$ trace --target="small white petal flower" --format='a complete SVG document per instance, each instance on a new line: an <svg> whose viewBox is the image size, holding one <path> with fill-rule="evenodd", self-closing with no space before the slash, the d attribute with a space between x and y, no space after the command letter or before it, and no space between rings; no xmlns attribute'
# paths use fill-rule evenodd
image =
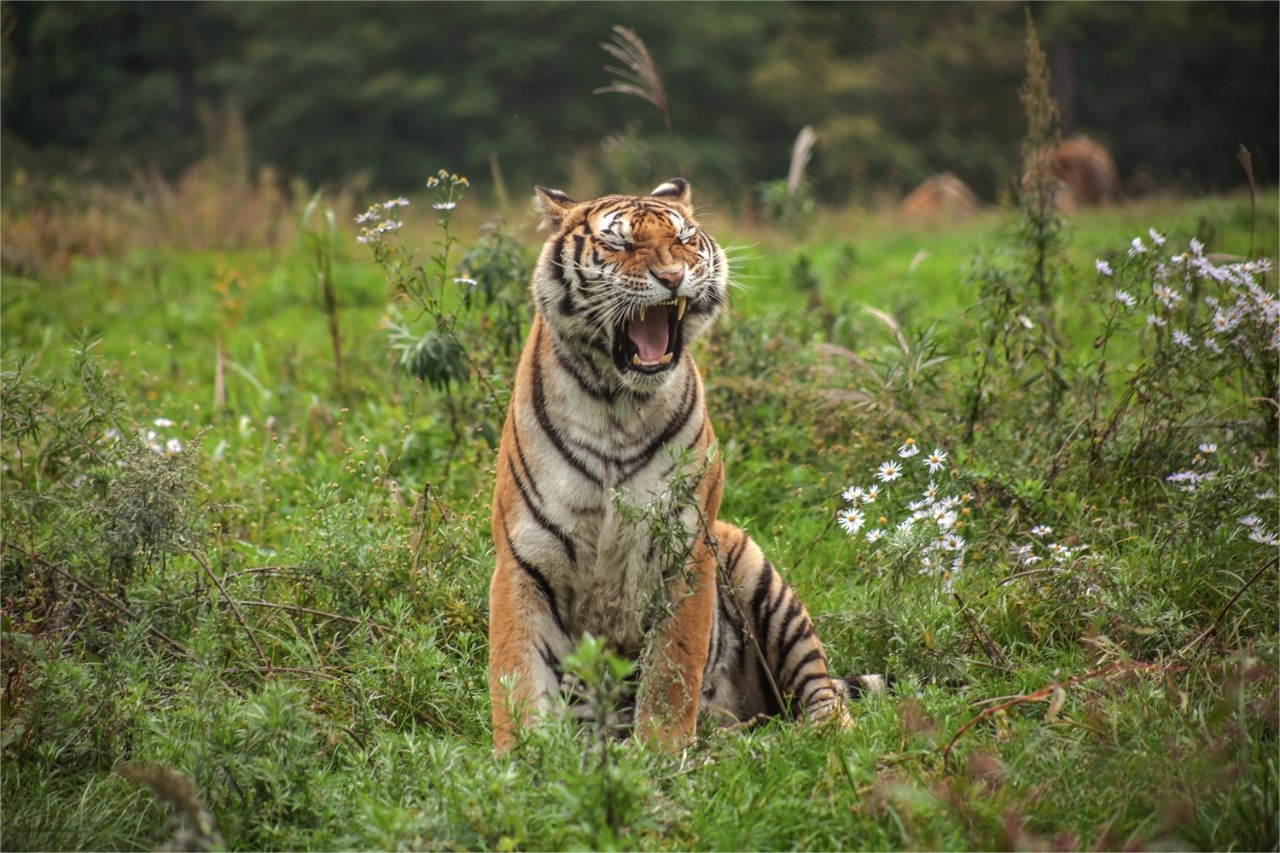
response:
<svg viewBox="0 0 1280 853"><path fill-rule="evenodd" d="M899 478L902 474L902 468L900 464L892 460L881 463L876 473L876 477L882 482L890 482Z"/></svg>
<svg viewBox="0 0 1280 853"><path fill-rule="evenodd" d="M1173 330L1172 337L1174 343L1186 349L1194 351L1197 347L1193 344L1189 335L1185 332L1181 330Z"/></svg>
<svg viewBox="0 0 1280 853"><path fill-rule="evenodd" d="M1238 520L1241 525L1251 528L1259 527L1262 523L1261 519L1256 514L1252 514L1242 517Z"/></svg>
<svg viewBox="0 0 1280 853"><path fill-rule="evenodd" d="M865 516L863 512L855 508L849 508L840 511L837 516L837 520L842 529L851 536L856 534L865 525Z"/></svg>
<svg viewBox="0 0 1280 853"><path fill-rule="evenodd" d="M1031 534L1033 535L1042 537L1053 532L1051 527L1046 525L1037 525L1030 530Z"/></svg>
<svg viewBox="0 0 1280 853"><path fill-rule="evenodd" d="M866 504L874 503L880 492L880 486L874 484L867 488L863 497L863 503Z"/></svg>
<svg viewBox="0 0 1280 853"><path fill-rule="evenodd" d="M171 427L175 425L171 419L163 418L158 418L153 421L154 426L159 427Z"/></svg>
<svg viewBox="0 0 1280 853"><path fill-rule="evenodd" d="M937 497L937 485L932 481L930 481L927 486L924 492L922 493L924 498L931 504Z"/></svg>
<svg viewBox="0 0 1280 853"><path fill-rule="evenodd" d="M859 486L847 488L841 495L843 501L847 503L857 503L865 497L865 491Z"/></svg>
<svg viewBox="0 0 1280 853"><path fill-rule="evenodd" d="M469 277L456 277L454 280L455 283L469 288L478 286L478 282L474 279Z"/></svg>
<svg viewBox="0 0 1280 853"><path fill-rule="evenodd" d="M1129 257L1133 257L1139 254L1145 253L1147 250L1140 238L1135 237L1132 241L1128 254Z"/></svg>
<svg viewBox="0 0 1280 853"><path fill-rule="evenodd" d="M433 204L433 208L438 210L447 211L456 208L457 204L456 202L449 201L447 202L441 202Z"/></svg>
<svg viewBox="0 0 1280 853"><path fill-rule="evenodd" d="M1149 236L1156 247L1165 245L1166 239L1164 235L1158 232L1154 228L1150 228L1148 232Z"/></svg>
<svg viewBox="0 0 1280 853"><path fill-rule="evenodd" d="M1128 309L1132 309L1136 304L1136 299L1126 291L1122 289L1117 289L1115 292L1115 299Z"/></svg>
<svg viewBox="0 0 1280 853"><path fill-rule="evenodd" d="M1275 546L1280 544L1280 539L1277 539L1276 534L1266 530L1260 526L1252 528L1248 538L1253 541L1266 545Z"/></svg>
<svg viewBox="0 0 1280 853"><path fill-rule="evenodd" d="M1198 445L1198 450L1202 453L1210 454L1216 452L1217 448L1217 444L1205 442Z"/></svg>
<svg viewBox="0 0 1280 853"><path fill-rule="evenodd" d="M1147 319L1147 324L1159 328L1164 328L1167 324L1165 320L1153 314L1148 314Z"/></svg>
<svg viewBox="0 0 1280 853"><path fill-rule="evenodd" d="M165 448L167 453L171 455L181 454L183 446L180 440L176 438L168 439L168 441Z"/></svg>
<svg viewBox="0 0 1280 853"><path fill-rule="evenodd" d="M916 455L920 452L919 448L916 446L913 439L908 438L904 444L898 450L898 454L900 458L909 458Z"/></svg>
<svg viewBox="0 0 1280 853"><path fill-rule="evenodd" d="M1204 247L1202 243L1193 237L1189 244L1192 254L1197 257L1202 256Z"/></svg>
<svg viewBox="0 0 1280 853"><path fill-rule="evenodd" d="M1098 273L1104 276L1111 276L1113 273L1112 269L1107 261L1098 258L1095 262L1095 266Z"/></svg>
<svg viewBox="0 0 1280 853"><path fill-rule="evenodd" d="M885 536L885 530L882 528L873 528L866 531L865 538L868 543L875 543Z"/></svg>
<svg viewBox="0 0 1280 853"><path fill-rule="evenodd" d="M947 454L936 448L925 460L929 467L930 473L935 473L943 467L943 464L947 458Z"/></svg>

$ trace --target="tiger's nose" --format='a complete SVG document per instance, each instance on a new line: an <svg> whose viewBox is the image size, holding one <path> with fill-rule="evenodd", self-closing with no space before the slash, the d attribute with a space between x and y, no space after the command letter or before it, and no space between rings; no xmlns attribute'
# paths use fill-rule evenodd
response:
<svg viewBox="0 0 1280 853"><path fill-rule="evenodd" d="M673 292L680 285L684 277L684 268L679 266L653 270L653 274Z"/></svg>

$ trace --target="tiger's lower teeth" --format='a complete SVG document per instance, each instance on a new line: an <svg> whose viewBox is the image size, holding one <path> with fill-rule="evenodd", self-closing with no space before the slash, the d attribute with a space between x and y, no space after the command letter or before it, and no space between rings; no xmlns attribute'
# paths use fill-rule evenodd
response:
<svg viewBox="0 0 1280 853"><path fill-rule="evenodd" d="M638 354L633 355L631 362L633 366L637 367L659 365L665 366L671 362L673 358L673 353L666 353L655 362L643 362Z"/></svg>

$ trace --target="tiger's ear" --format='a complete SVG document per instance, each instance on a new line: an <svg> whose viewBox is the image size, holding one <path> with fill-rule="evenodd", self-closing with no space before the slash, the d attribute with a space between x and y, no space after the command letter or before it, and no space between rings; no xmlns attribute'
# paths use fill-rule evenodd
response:
<svg viewBox="0 0 1280 853"><path fill-rule="evenodd" d="M687 207L691 201L691 193L689 185L683 178L673 178L660 185L651 191L650 196L661 198Z"/></svg>
<svg viewBox="0 0 1280 853"><path fill-rule="evenodd" d="M568 213L577 203L563 192L558 190L537 186L534 201L535 208L541 216L543 225L553 230L557 230Z"/></svg>

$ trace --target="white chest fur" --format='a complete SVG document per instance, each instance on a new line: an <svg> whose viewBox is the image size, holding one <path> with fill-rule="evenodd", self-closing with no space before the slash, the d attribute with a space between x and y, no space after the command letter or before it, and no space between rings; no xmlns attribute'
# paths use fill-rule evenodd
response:
<svg viewBox="0 0 1280 853"><path fill-rule="evenodd" d="M661 614L663 581L681 562L698 521L696 508L679 506L672 487L683 471L702 464L702 459L688 458L687 450L696 445L705 423L701 383L692 360L687 357L664 386L648 398L612 400L586 397L572 375L549 366L536 389L521 389L532 398L520 425L521 451L529 482L524 488L523 509L511 533L519 551L540 569L555 593L564 627L574 638L585 632L608 639L621 651L638 652L647 629Z"/></svg>

